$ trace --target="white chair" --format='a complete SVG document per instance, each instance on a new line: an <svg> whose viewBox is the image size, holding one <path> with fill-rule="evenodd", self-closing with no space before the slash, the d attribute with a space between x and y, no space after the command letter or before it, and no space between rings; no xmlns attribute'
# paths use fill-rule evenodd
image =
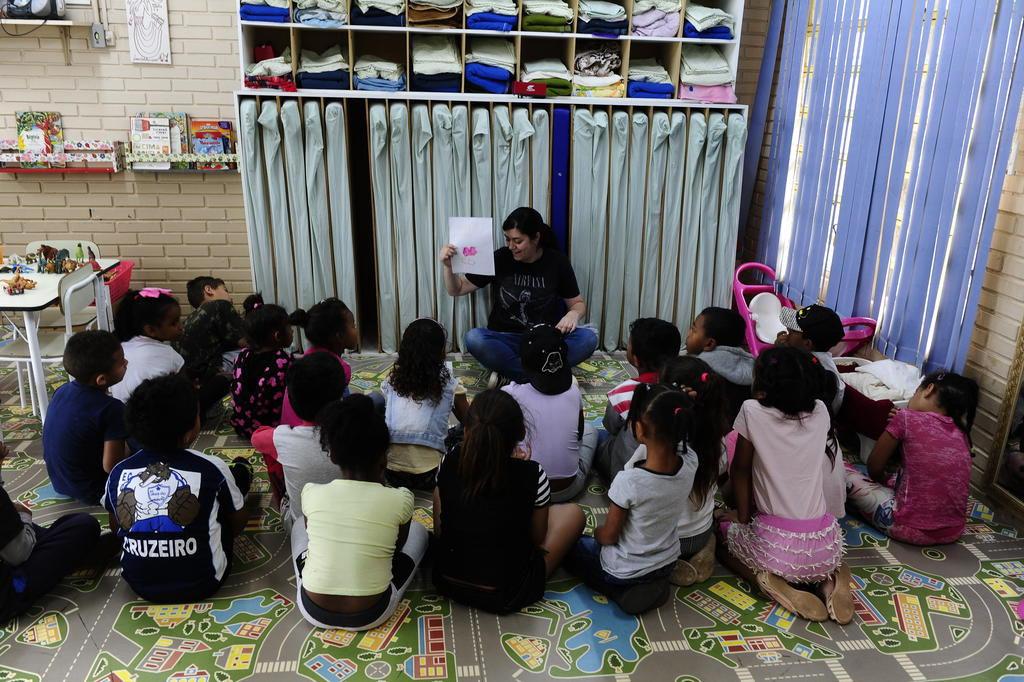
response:
<svg viewBox="0 0 1024 682"><path fill-rule="evenodd" d="M64 350L67 341L74 333L74 315L89 307L95 296L94 290L96 274L89 268L81 268L62 278L60 282L60 311L64 318L63 331L58 333L38 333L41 360L46 364L62 363ZM19 395L21 399L21 406L25 407L21 368L22 364L28 368L29 392L33 414L38 414L29 347L22 330L18 330L16 338L0 348L0 362L14 363L19 384Z"/></svg>
<svg viewBox="0 0 1024 682"><path fill-rule="evenodd" d="M44 244L60 250L66 248L73 259L77 246L81 244L84 253L88 254L90 248L98 259L100 255L99 247L93 241L73 239L49 240L34 241L28 244L26 253L34 253ZM65 326L63 312L56 308L50 308L41 311L39 327L43 329L59 329ZM76 314L73 319L73 325L76 329L80 327L91 328L97 324L96 306L91 305ZM63 291L61 291L61 300L63 300Z"/></svg>

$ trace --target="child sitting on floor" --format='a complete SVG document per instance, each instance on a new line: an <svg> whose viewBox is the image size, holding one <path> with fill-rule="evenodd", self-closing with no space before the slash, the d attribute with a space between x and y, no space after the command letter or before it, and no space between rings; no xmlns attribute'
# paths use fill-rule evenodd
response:
<svg viewBox="0 0 1024 682"><path fill-rule="evenodd" d="M62 363L72 379L54 393L42 432L43 455L48 475L55 491L88 505L98 505L103 492L109 470L126 456L125 431L123 419L124 404L109 395L108 389L121 381L125 374L127 366L120 341L109 331L91 330L77 333L67 340Z"/></svg>
<svg viewBox="0 0 1024 682"><path fill-rule="evenodd" d="M460 447L450 450L441 463L434 495L433 516L436 545L433 580L440 593L464 604L497 614L512 613L544 597L546 578L553 573L585 527L583 511L575 504L550 504L550 487L540 464L523 458L516 448L526 435L523 413L517 402L507 393L491 389L478 395L470 406L465 423L465 435Z"/></svg>
<svg viewBox="0 0 1024 682"><path fill-rule="evenodd" d="M108 480L104 501L112 526L122 539L122 577L140 598L159 603L187 603L207 599L217 591L229 572L234 539L244 529L248 516L243 500L251 484L251 471L245 458L236 458L230 467L222 459L188 449L200 430L199 405L192 383L181 374L161 376L140 383L125 406L125 420L129 434L143 448L114 467Z"/></svg>
<svg viewBox="0 0 1024 682"><path fill-rule="evenodd" d="M947 544L959 540L964 530L971 466L970 435L976 412L979 388L974 381L954 373L942 371L926 376L911 399L907 409L896 411L868 459L866 476L851 465L846 464L847 503L872 524L894 539L917 545ZM898 448L902 454L901 467L894 480L887 476L886 466Z"/></svg>
<svg viewBox="0 0 1024 682"><path fill-rule="evenodd" d="M273 495L279 502L286 528L290 528L292 520L302 520L301 492L306 483L327 483L337 478L338 470L326 451L321 448L319 434L315 424L316 417L327 405L342 398L343 370L334 357L326 353L313 353L293 361L287 375L287 388L291 395L293 408L301 421L300 425L259 426L252 436L252 446L262 455L268 471Z"/></svg>
<svg viewBox="0 0 1024 682"><path fill-rule="evenodd" d="M723 441L732 424L727 419L725 381L711 370L703 360L692 356L683 356L667 361L660 374L660 382L674 390L687 393L694 403L695 426L690 446L697 455L698 463L692 488L677 527L680 549L680 554L671 576L671 583L684 586L707 580L714 568L716 543L713 531L713 515L719 479L727 473L727 463Z"/></svg>
<svg viewBox="0 0 1024 682"><path fill-rule="evenodd" d="M340 363L344 374L341 389L348 395L348 386L351 380L351 366L341 357L345 350L358 348L359 338L352 311L338 298L328 298L312 306L308 312L301 309L295 311L289 318L292 325L301 327L309 344L304 354L327 352ZM299 425L303 421L294 411L286 391L280 423L292 426Z"/></svg>
<svg viewBox="0 0 1024 682"><path fill-rule="evenodd" d="M685 394L660 385L652 387L643 385L637 388L633 396L628 425L634 432L639 445L634 455L612 483L608 493L610 503L606 520L595 531L593 537L581 537L566 559L566 569L580 576L588 586L606 595L628 614L638 614L657 607L666 601L670 593L669 578L679 556L680 545L677 528L692 489L699 458L692 448L695 441L696 417L691 399Z"/></svg>
<svg viewBox="0 0 1024 682"><path fill-rule="evenodd" d="M624 428L634 390L640 385L657 383L659 372L666 361L679 355L681 344L681 334L674 324L656 318L640 318L631 323L626 353L627 361L640 373L636 378L624 381L609 392L603 423L606 435L599 433L599 441L594 466L606 480L611 481L633 456L638 444L630 429Z"/></svg>
<svg viewBox="0 0 1024 682"><path fill-rule="evenodd" d="M591 427L585 426L582 396L579 386L574 380L567 359L568 349L561 332L551 325L536 325L525 333L521 342L520 353L524 372L529 378L529 383L507 385L501 389L513 396L521 406L527 423L527 438L525 444L530 459L539 463L546 472L551 487L552 502L567 502L580 494L586 485L596 448L597 432Z"/></svg>
<svg viewBox="0 0 1024 682"><path fill-rule="evenodd" d="M444 453L449 417L452 412L461 423L468 409L466 390L452 373L445 360L446 332L441 324L432 319L422 318L411 322L403 333L397 358L389 376L381 385L385 408L385 417L391 437L386 476L391 485L429 491L435 488L438 466Z"/></svg>
<svg viewBox="0 0 1024 682"><path fill-rule="evenodd" d="M244 303L247 347L243 349L235 363L231 388L233 403L233 415L230 422L238 435L245 440L250 440L255 430L261 426L275 427L280 423L287 373L292 361L292 356L288 349L292 342L292 330L287 312L278 305L264 303L260 294L255 294L246 298Z"/></svg>
<svg viewBox="0 0 1024 682"><path fill-rule="evenodd" d="M354 395L326 407L318 417L321 443L341 475L330 483L306 483L301 492L304 520L297 518L291 534L297 593L296 602L305 620L317 627L367 631L387 621L399 605L427 549L428 531L412 519L414 496L407 488L386 488L382 482L389 442L388 429L368 395Z"/></svg>
<svg viewBox="0 0 1024 682"><path fill-rule="evenodd" d="M836 458L835 450L829 450L830 414L820 398L824 381L821 365L813 355L795 348L777 347L762 351L755 364L753 390L755 398L744 403L734 426L739 435L730 473L738 509L723 515L720 526L722 546L720 557L729 568L790 611L808 620L821 621L830 617L843 624L852 619L853 609L848 570L840 570L843 550L842 535L835 516L829 513L825 499L823 453ZM816 584L825 603L812 593L792 587L790 583Z"/></svg>
<svg viewBox="0 0 1024 682"><path fill-rule="evenodd" d="M123 352L128 364L127 369L122 380L110 389L112 396L125 403L137 386L144 380L165 374L179 373L184 365L184 360L171 345L182 334L181 307L169 290L151 287L136 291L129 290L121 301L114 319L115 331L122 343Z"/></svg>
<svg viewBox="0 0 1024 682"><path fill-rule="evenodd" d="M244 343L244 321L233 306L231 297L223 279L207 276L192 278L186 285L187 298L194 311L184 320L182 336L175 346L184 359L187 374L202 383L208 381L221 381L226 395L227 381L234 363Z"/></svg>
<svg viewBox="0 0 1024 682"><path fill-rule="evenodd" d="M10 619L27 611L34 601L53 589L64 576L74 571L76 567L94 548L100 536L100 525L91 515L84 513L67 514L54 519L46 528L33 523L31 511L19 502L12 502L0 479L0 625L6 624ZM8 446L0 442L0 472L4 460L10 453Z"/></svg>
<svg viewBox="0 0 1024 682"><path fill-rule="evenodd" d="M700 357L724 382L727 412L726 416L730 425L734 421L743 402L750 398L750 388L752 381L754 358L744 347L745 321L735 310L719 307L706 307L694 320L686 335L685 346L687 354Z"/></svg>

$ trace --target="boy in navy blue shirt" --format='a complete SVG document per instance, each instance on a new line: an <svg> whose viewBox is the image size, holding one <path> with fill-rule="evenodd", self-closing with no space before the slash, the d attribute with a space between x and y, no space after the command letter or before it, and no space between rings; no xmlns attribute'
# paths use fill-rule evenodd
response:
<svg viewBox="0 0 1024 682"><path fill-rule="evenodd" d="M122 403L108 394L108 389L123 379L127 365L120 342L114 334L106 331L93 330L80 332L67 341L63 358L64 365L73 380L59 388L53 396L42 433L44 458L48 474L56 492L89 505L99 505L109 470L126 456L125 434Z"/></svg>
<svg viewBox="0 0 1024 682"><path fill-rule="evenodd" d="M180 373L146 380L135 389L125 406L125 421L130 436L142 446L138 452L116 465L110 473L103 502L109 513L111 526L122 540L122 577L141 598L154 602L185 603L205 599L215 593L229 573L233 540L244 528L248 515L243 502L252 480L247 460L238 457L230 466L221 459L187 449L200 430L198 397L191 382Z"/></svg>

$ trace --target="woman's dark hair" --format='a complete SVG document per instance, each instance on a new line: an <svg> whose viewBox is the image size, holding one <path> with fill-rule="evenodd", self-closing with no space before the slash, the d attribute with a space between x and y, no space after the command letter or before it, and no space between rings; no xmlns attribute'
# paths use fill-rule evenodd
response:
<svg viewBox="0 0 1024 682"><path fill-rule="evenodd" d="M326 352L316 352L302 357L292 363L288 371L286 381L290 403L297 416L306 421L313 421L324 407L330 403L341 399L346 386L345 375L341 365L336 357Z"/></svg>
<svg viewBox="0 0 1024 682"><path fill-rule="evenodd" d="M445 388L451 379L445 360L446 333L441 324L432 319L422 318L414 321L407 326L402 336L397 357L389 377L389 382L398 395L417 401L429 401L436 404L441 400Z"/></svg>
<svg viewBox="0 0 1024 682"><path fill-rule="evenodd" d="M115 333L122 342L128 341L136 336L143 335L145 326L158 326L172 307L179 306L178 300L169 294L161 292L155 295L144 295L142 291L128 290L120 303L114 318Z"/></svg>
<svg viewBox="0 0 1024 682"><path fill-rule="evenodd" d="M331 460L340 468L370 475L386 456L390 443L390 434L383 416L378 413L371 398L363 394L353 394L342 400L330 403L322 409L316 419L319 429L321 447L329 452Z"/></svg>
<svg viewBox="0 0 1024 682"><path fill-rule="evenodd" d="M687 392L692 391L697 394L693 398L696 423L691 444L698 456L698 465L690 498L697 509L703 505L718 477L722 450L722 441L731 428L726 416L728 411L725 383L711 368L707 363L694 356L681 356L669 360L661 370L659 381L673 390Z"/></svg>
<svg viewBox="0 0 1024 682"><path fill-rule="evenodd" d="M124 421L128 435L147 449L158 451L170 451L180 449L182 437L194 428L199 408L198 397L191 381L181 373L163 375L143 381L131 394L125 406Z"/></svg>
<svg viewBox="0 0 1024 682"><path fill-rule="evenodd" d="M491 389L481 393L472 401L464 424L465 428L458 464L458 473L463 486L463 493L467 499L472 499L501 489L505 482L508 465L517 445L526 438L526 429L522 409L516 400L509 394L498 389Z"/></svg>
<svg viewBox="0 0 1024 682"><path fill-rule="evenodd" d="M247 297L243 303L245 330L245 338L249 348L255 349L272 346L274 334L289 326L289 318L285 309L278 305L265 303L261 294L257 293Z"/></svg>
<svg viewBox="0 0 1024 682"><path fill-rule="evenodd" d="M290 324L302 327L306 337L312 345L335 350L337 344L336 340L345 334L353 322L351 311L340 299L332 297L324 300L312 306L308 311L301 309L294 311L289 318Z"/></svg>
<svg viewBox="0 0 1024 682"><path fill-rule="evenodd" d="M559 250L559 246L552 228L544 222L543 217L535 209L528 207L519 207L511 212L502 224L502 230L506 232L510 230L515 229L532 239L540 235L539 245L543 248Z"/></svg>
<svg viewBox="0 0 1024 682"><path fill-rule="evenodd" d="M952 372L940 371L929 373L923 380L918 388L923 389L930 385L935 386L938 392L937 399L940 406L966 436L969 444L973 446L970 434L973 428L979 396L979 386L974 380Z"/></svg>
<svg viewBox="0 0 1024 682"><path fill-rule="evenodd" d="M695 442L697 418L693 400L685 393L663 384L650 385L642 383L635 388L627 418L627 424L635 436L637 422L643 421L651 437L674 447L680 456L684 456L687 448L694 448ZM721 453L719 441L718 458ZM716 476L718 459L716 457Z"/></svg>

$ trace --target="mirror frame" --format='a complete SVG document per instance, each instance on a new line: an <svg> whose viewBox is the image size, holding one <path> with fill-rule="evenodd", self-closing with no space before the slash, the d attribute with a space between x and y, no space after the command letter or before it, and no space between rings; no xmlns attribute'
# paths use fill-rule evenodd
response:
<svg viewBox="0 0 1024 682"><path fill-rule="evenodd" d="M1022 389L1022 379L1024 379L1024 320L1018 328L1013 358L1007 379L1007 389L1003 399L993 439L993 452L990 452L989 460L983 481L984 485L983 493L990 498L992 502L1018 522L1024 522L1024 499L1019 498L998 484L997 479L1003 460L1012 419L1015 412L1018 398Z"/></svg>

